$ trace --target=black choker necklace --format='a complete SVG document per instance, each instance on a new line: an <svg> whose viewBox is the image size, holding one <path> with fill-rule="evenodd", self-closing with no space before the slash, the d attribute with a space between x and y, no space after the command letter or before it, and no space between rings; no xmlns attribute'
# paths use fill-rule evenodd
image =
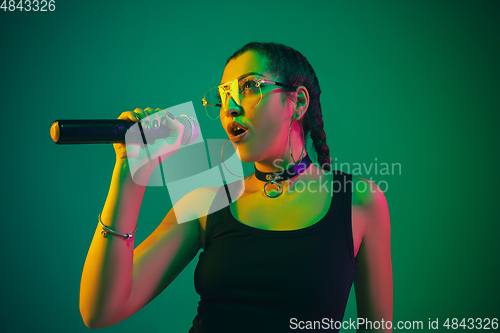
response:
<svg viewBox="0 0 500 333"><path fill-rule="evenodd" d="M312 163L308 155L305 155L299 164L293 165L285 170L277 172L262 172L255 168L255 176L258 180L265 181L264 190L265 195L271 198L277 197L281 195L283 191L283 185L276 182L290 179L300 174L306 170ZM270 184L275 184L278 188L278 192L272 195L266 192L266 187Z"/></svg>

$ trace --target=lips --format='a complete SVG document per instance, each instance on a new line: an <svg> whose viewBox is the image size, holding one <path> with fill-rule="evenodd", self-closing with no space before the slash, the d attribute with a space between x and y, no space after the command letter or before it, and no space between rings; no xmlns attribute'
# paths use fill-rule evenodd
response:
<svg viewBox="0 0 500 333"><path fill-rule="evenodd" d="M238 142L242 140L246 136L248 129L249 128L242 124L237 121L232 121L234 122L229 123L226 129L230 139L233 142Z"/></svg>

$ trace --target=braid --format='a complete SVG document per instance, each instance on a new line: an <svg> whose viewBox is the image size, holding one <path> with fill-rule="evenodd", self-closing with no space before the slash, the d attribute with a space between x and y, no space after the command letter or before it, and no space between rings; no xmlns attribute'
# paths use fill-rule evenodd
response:
<svg viewBox="0 0 500 333"><path fill-rule="evenodd" d="M315 149L317 153L318 162L321 167L327 171L331 171L331 159L329 153L329 148L326 141L326 135L324 129L324 123L322 118L321 109L320 107L314 108L311 111L315 110L317 112L310 112L306 113L307 120L310 128L310 136ZM317 101L319 107L319 97Z"/></svg>
<svg viewBox="0 0 500 333"><path fill-rule="evenodd" d="M299 52L291 48L281 44L252 42L247 44L237 51L228 59L227 63L248 51L257 51L268 59L268 65L270 72L277 75L283 83L285 83L296 86L303 86L307 88L310 96L310 101L306 115L300 120L300 124L304 132L304 138L310 137L317 154L319 164L324 170L331 171L331 160L325 134L320 101L321 90L314 70L306 58ZM286 93L289 98L291 91Z"/></svg>

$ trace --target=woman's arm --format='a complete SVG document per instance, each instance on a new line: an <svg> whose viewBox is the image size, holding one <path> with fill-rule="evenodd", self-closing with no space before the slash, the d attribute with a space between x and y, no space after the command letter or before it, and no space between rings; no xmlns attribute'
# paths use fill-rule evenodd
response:
<svg viewBox="0 0 500 333"><path fill-rule="evenodd" d="M354 284L356 295L358 318L363 318L372 322L378 321L380 323L393 320L393 285L390 240L390 218L385 195L376 184L363 178L367 184L369 193L353 193L361 198L360 215L363 219L364 230L362 242L356 257L357 266ZM365 329L360 330L388 332L392 332L392 329L378 330L371 329L368 325Z"/></svg>
<svg viewBox="0 0 500 333"><path fill-rule="evenodd" d="M188 194L175 205L175 213L183 215L178 220L190 222L178 223L172 208L158 228L134 250L134 238L126 239L108 234L105 239L101 234L102 228L98 225L87 256L82 276L80 294L80 310L85 323L90 328L106 327L117 323L129 317L155 298L182 270L194 257L200 248L199 227L199 217L208 212L208 207L215 194L209 189L199 189ZM126 158L116 163L108 196L102 214L102 222L112 229L122 233L130 233L135 229L145 186L137 185L131 178Z"/></svg>

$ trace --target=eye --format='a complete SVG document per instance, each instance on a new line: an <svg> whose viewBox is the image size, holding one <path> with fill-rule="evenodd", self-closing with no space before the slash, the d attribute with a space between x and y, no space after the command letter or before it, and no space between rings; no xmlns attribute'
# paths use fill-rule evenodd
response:
<svg viewBox="0 0 500 333"><path fill-rule="evenodd" d="M244 90L251 89L255 88L255 82L251 81L247 81L243 86L243 88Z"/></svg>
<svg viewBox="0 0 500 333"><path fill-rule="evenodd" d="M256 89L256 83L257 79L255 78L245 78L244 80L240 82L239 87L240 92L252 91Z"/></svg>

